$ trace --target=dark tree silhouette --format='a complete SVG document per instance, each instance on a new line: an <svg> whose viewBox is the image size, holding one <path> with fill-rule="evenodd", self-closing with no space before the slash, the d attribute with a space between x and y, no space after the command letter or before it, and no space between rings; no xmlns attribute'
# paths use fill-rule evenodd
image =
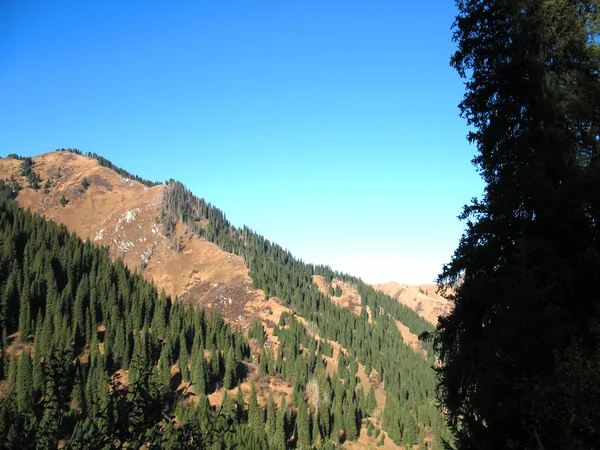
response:
<svg viewBox="0 0 600 450"><path fill-rule="evenodd" d="M454 25L454 38L459 47L450 62L466 80L466 93L460 108L470 127L469 140L477 146L478 153L474 161L486 184L484 196L465 207L462 217L468 226L450 263L446 265L439 278L447 297L456 303L452 314L440 320L435 339L442 363L439 372L439 395L460 449L600 448L600 351L599 305L595 280L600 272L600 236L597 229L600 218L600 98L599 7L596 1L517 0L513 1L457 1L459 12Z"/></svg>

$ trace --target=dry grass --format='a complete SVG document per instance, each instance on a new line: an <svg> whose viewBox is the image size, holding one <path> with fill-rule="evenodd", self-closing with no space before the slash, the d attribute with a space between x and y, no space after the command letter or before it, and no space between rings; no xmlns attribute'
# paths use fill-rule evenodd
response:
<svg viewBox="0 0 600 450"><path fill-rule="evenodd" d="M396 299L401 303L407 306L434 325L437 325L439 316L444 316L450 313L452 307L452 303L437 294L437 285L433 284L426 284L415 286L406 285L394 282L373 285L374 288Z"/></svg>
<svg viewBox="0 0 600 450"><path fill-rule="evenodd" d="M348 309L358 315L362 312L361 298L357 290L351 286L337 279L333 279L331 284L334 288L338 286L342 289L342 294L340 297L330 296L333 302L340 306ZM326 282L323 276L317 275L313 275L312 279L322 294L329 296L329 291L330 283Z"/></svg>

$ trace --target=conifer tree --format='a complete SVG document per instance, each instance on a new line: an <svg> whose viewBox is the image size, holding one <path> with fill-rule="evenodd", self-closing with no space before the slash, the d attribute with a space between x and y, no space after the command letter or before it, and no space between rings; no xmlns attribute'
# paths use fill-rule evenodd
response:
<svg viewBox="0 0 600 450"><path fill-rule="evenodd" d="M248 421L251 429L256 432L260 433L264 432L264 427L263 410L259 406L257 400L257 395L254 380L252 380L250 386L250 391L248 403Z"/></svg>
<svg viewBox="0 0 600 450"><path fill-rule="evenodd" d="M310 436L310 421L307 407L306 402L300 401L298 408L297 418L298 440L297 448L302 449L309 449L311 441Z"/></svg>
<svg viewBox="0 0 600 450"><path fill-rule="evenodd" d="M287 422L287 412L288 408L287 403L285 396L284 396L279 407L277 415L276 430L273 437L273 448L279 449L283 449L287 448L287 436L286 432Z"/></svg>
<svg viewBox="0 0 600 450"><path fill-rule="evenodd" d="M234 351L231 347L227 353L227 356L225 364L225 372L223 380L223 385L225 389L232 389L235 385L237 380L236 379L237 365L234 358Z"/></svg>
<svg viewBox="0 0 600 450"><path fill-rule="evenodd" d="M171 381L171 363L169 355L170 353L168 349L167 345L164 345L161 352L160 356L159 365L159 374L160 382L164 389L166 390L170 389ZM200 392L203 394L205 392Z"/></svg>
<svg viewBox="0 0 600 450"><path fill-rule="evenodd" d="M267 418L266 427L268 436L274 436L276 428L277 408L274 401L272 389L269 392L269 397L267 405Z"/></svg>
<svg viewBox="0 0 600 450"><path fill-rule="evenodd" d="M194 389L197 394L206 394L208 382L207 373L207 369L205 360L203 356L199 356L197 361L195 361L194 365L195 371L192 375L194 384Z"/></svg>
<svg viewBox="0 0 600 450"><path fill-rule="evenodd" d="M33 411L34 401L34 397L33 370L31 358L28 350L26 349L22 351L19 359L17 377L17 392L18 408L20 412L26 413L30 413Z"/></svg>
<svg viewBox="0 0 600 450"><path fill-rule="evenodd" d="M187 345L184 332L182 330L180 337L180 347L179 362L179 366L184 383L185 382L189 381L188 357Z"/></svg>
<svg viewBox="0 0 600 450"><path fill-rule="evenodd" d="M236 394L236 409L238 421L238 423L242 423L244 418L245 406L244 396L242 390L241 383L238 387Z"/></svg>
<svg viewBox="0 0 600 450"><path fill-rule="evenodd" d="M347 395L346 407L344 412L344 416L346 436L347 440L355 440L357 436L356 417L356 402L352 391L351 393Z"/></svg>
<svg viewBox="0 0 600 450"><path fill-rule="evenodd" d="M11 354L8 369L8 373L7 377L8 381L8 392L11 394L16 392L17 384L18 364L18 360L15 352L13 351Z"/></svg>
<svg viewBox="0 0 600 450"><path fill-rule="evenodd" d="M19 331L22 342L26 342L28 338L32 331L30 327L31 323L31 303L29 283L26 276L26 281L21 292L20 297L19 320Z"/></svg>
<svg viewBox="0 0 600 450"><path fill-rule="evenodd" d="M599 312L595 287L585 282L600 274L600 242L597 237L597 224L600 220L600 167L597 162L600 151L600 108L594 99L600 97L600 9L596 1L511 0L460 0L453 33L457 48L450 63L466 81L466 93L459 107L470 128L468 139L477 146L478 155L473 160L486 185L484 195L464 208L461 218L467 221L465 232L451 260L437 280L454 304L453 313L439 321L435 342L441 358L438 391L459 449L488 449L591 448L600 447L600 411L595 400L600 394Z"/></svg>
<svg viewBox="0 0 600 450"><path fill-rule="evenodd" d="M212 354L211 361L211 365L212 373L215 377L220 378L221 378L221 363L222 359L221 352L220 350L214 350Z"/></svg>
<svg viewBox="0 0 600 450"><path fill-rule="evenodd" d="M371 387L367 396L367 402L366 406L368 414L372 417L373 417L377 408L377 403L375 395L375 391L373 387Z"/></svg>

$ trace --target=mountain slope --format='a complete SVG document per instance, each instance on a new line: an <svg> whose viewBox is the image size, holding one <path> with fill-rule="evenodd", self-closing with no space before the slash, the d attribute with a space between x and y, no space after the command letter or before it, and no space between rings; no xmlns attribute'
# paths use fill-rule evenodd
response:
<svg viewBox="0 0 600 450"><path fill-rule="evenodd" d="M373 288L390 296L417 313L422 317L434 325L437 324L439 316L445 316L450 313L452 305L448 300L437 294L437 285L433 284L428 284L412 286L395 282L388 282L390 283L374 284Z"/></svg>
<svg viewBox="0 0 600 450"><path fill-rule="evenodd" d="M266 384L267 393L279 374L293 382L294 392L306 392L311 376L321 363L311 355L321 346L330 376L344 380L343 386L350 382L348 394L337 396L343 404L330 406L344 415L354 402L361 408L361 397L372 389L376 392L377 404L372 416L361 413L364 425L359 428L361 442L374 443L376 438L366 436L369 422L390 431L386 443L437 441L445 432L432 398L434 378L430 368L434 361L430 346L424 345L426 359L409 348L400 333L410 331L412 337L433 328L412 311L389 297L378 293L358 279L323 267L303 263L281 248L245 227L238 229L229 224L222 213L172 180L167 184L149 187L100 166L95 160L69 152L56 152L34 158L33 167L44 185L50 180L48 189L22 189L16 198L19 203L67 225L81 236L108 246L112 257L121 257L131 269L139 268L146 279L154 281L169 294L178 295L185 304L200 304L219 311L232 323L237 323L248 331L256 320L265 327L266 341L250 339L254 363L265 363L271 372ZM354 439L353 433L345 434L354 427L337 423L319 429L320 437L331 436L335 428L344 433L334 440ZM0 159L0 178L8 178L19 171L22 160ZM341 296L331 295L322 289L327 285L341 286ZM351 374L357 374L364 388L356 390ZM335 360L328 360L328 341L335 351ZM16 177L23 188L28 183L24 177ZM224 396L213 397L213 404Z"/></svg>

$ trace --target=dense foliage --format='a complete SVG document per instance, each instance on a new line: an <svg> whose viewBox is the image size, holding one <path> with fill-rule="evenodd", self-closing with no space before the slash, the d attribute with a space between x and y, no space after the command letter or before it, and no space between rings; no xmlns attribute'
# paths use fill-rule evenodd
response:
<svg viewBox="0 0 600 450"><path fill-rule="evenodd" d="M600 272L600 91L599 4L595 1L551 0L481 1L458 1L459 13L454 26L457 49L451 63L466 80L466 94L459 108L472 129L468 139L477 145L478 153L474 161L487 185L483 199L465 207L462 217L467 220L467 229L450 263L445 267L439 281L456 289L447 293L455 303L453 314L441 320L435 338L441 360L439 394L460 449L485 449L600 448L600 308L594 281Z"/></svg>

